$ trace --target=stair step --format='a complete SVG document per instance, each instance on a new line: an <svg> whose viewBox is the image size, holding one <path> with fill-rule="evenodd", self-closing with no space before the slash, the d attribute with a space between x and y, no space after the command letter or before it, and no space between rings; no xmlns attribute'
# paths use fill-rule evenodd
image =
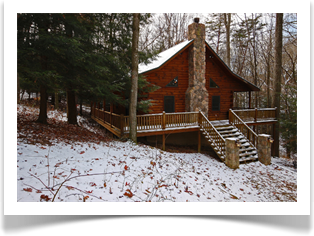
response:
<svg viewBox="0 0 314 236"><path fill-rule="evenodd" d="M226 134L222 134L222 137L226 138L227 137L238 137L242 134L238 132L236 133Z"/></svg>
<svg viewBox="0 0 314 236"><path fill-rule="evenodd" d="M233 130L219 131L220 134L231 133L239 132L238 129L231 129Z"/></svg>
<svg viewBox="0 0 314 236"><path fill-rule="evenodd" d="M248 153L243 153L239 154L239 158L249 156L257 155L257 152L255 151Z"/></svg>
<svg viewBox="0 0 314 236"><path fill-rule="evenodd" d="M255 150L256 152L256 149L252 147L245 148L244 146L244 148L240 148L239 151L240 153L245 152L251 151Z"/></svg>
<svg viewBox="0 0 314 236"><path fill-rule="evenodd" d="M230 130L234 129L234 126L218 126L220 127L216 127L214 128L218 131L223 130Z"/></svg>
<svg viewBox="0 0 314 236"><path fill-rule="evenodd" d="M239 160L240 164L242 162L252 161L254 161L258 160L258 156L254 156L252 157L248 157L240 159Z"/></svg>

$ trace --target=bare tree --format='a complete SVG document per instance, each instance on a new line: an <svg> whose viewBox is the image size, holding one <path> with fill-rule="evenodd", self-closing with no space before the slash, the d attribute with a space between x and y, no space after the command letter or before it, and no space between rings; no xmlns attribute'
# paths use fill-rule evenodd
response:
<svg viewBox="0 0 314 236"><path fill-rule="evenodd" d="M224 13L224 21L226 32L226 62L229 67L230 67L230 35L231 19L231 13Z"/></svg>
<svg viewBox="0 0 314 236"><path fill-rule="evenodd" d="M276 114L278 120L280 116L280 102L281 90L282 62L282 42L283 20L283 13L277 13L276 16L276 21L275 42L275 106L277 107ZM279 151L279 130L280 126L279 122L277 122L274 134L274 155L278 157L280 156Z"/></svg>
<svg viewBox="0 0 314 236"><path fill-rule="evenodd" d="M140 14L138 13L134 13L133 16L133 26L132 47L132 74L131 83L130 104L130 138L133 142L137 143L137 121L136 117L137 113L137 104L138 82L138 66L139 58L138 53L139 31L139 22Z"/></svg>

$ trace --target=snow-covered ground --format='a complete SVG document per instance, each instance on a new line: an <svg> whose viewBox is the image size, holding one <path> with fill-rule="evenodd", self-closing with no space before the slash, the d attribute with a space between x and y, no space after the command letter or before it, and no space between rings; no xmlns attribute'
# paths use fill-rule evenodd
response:
<svg viewBox="0 0 314 236"><path fill-rule="evenodd" d="M99 144L80 143L71 145L62 143L50 147L46 146L40 146L17 143L17 159L18 201L40 201L42 195L47 195L51 200L63 181L70 177L63 185L56 196L55 201L83 201L84 197L86 201L281 201L287 201L296 200L296 172L276 164L265 166L258 162L243 165L237 170L232 170L211 157L201 154L168 153L148 146L136 146L129 142L115 142Z"/></svg>
<svg viewBox="0 0 314 236"><path fill-rule="evenodd" d="M164 152L159 149L144 145L135 145L130 142L111 141L98 143L84 142L69 143L60 141L51 146L38 144L27 144L18 139L17 148L17 201L22 202L45 201L67 202L86 201L104 201L121 202L132 201L178 201L183 202L212 201L221 202L238 201L242 202L287 201L297 201L297 171L284 164L286 160L277 158L272 160L272 165L266 166L258 162L243 164L236 170L229 169L226 165L207 155L196 153L176 153ZM64 120L64 115L55 115L58 113L50 113L48 117L54 116ZM20 106L19 110L25 111L28 107Z"/></svg>

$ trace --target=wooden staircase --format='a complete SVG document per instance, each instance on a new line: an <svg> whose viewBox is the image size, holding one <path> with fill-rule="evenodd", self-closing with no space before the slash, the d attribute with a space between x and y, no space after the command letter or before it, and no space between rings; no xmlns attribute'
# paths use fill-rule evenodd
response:
<svg viewBox="0 0 314 236"><path fill-rule="evenodd" d="M212 124L219 133L224 139L229 138L236 138L238 139L240 144L241 144L239 152L239 161L240 163L244 163L250 161L255 161L258 159L257 150L255 146L244 136L242 132L241 132L234 126L230 124L228 120L224 121L221 121L217 122L213 121L211 122ZM224 161L224 156L219 157Z"/></svg>
<svg viewBox="0 0 314 236"><path fill-rule="evenodd" d="M200 129L204 136L218 156L222 161L225 161L225 138L237 138L240 144L241 144L239 152L239 163L244 163L258 160L258 156L256 147L245 136L236 126L229 123L229 120L209 121L202 113L202 117L200 119Z"/></svg>

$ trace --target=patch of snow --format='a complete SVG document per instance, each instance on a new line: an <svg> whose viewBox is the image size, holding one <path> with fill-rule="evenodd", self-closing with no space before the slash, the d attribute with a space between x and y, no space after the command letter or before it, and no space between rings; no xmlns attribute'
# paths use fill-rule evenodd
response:
<svg viewBox="0 0 314 236"><path fill-rule="evenodd" d="M138 70L139 73L143 73L157 68L164 64L167 61L178 52L192 41L194 40L188 40L190 41L185 41L176 45L175 46L164 51L159 54L158 55L157 59L153 61L153 62L146 65L143 63L140 64Z"/></svg>
<svg viewBox="0 0 314 236"><path fill-rule="evenodd" d="M71 202L76 201L93 201L125 202L142 201L166 202L205 201L228 202L232 201L241 202L247 201L251 202L280 201L296 201L297 197L296 188L296 172L280 166L275 163L267 166L257 162L240 165L240 169L234 170L230 169L224 164L207 155L196 153L171 153L162 151L158 149L143 145L135 145L130 142L117 142L95 144L89 143L79 143L73 144L59 143L52 147L18 143L17 148L17 202L29 202L40 201L42 195L46 195L51 200L59 187L64 183L56 195L55 201ZM65 181L69 177L73 179Z"/></svg>

